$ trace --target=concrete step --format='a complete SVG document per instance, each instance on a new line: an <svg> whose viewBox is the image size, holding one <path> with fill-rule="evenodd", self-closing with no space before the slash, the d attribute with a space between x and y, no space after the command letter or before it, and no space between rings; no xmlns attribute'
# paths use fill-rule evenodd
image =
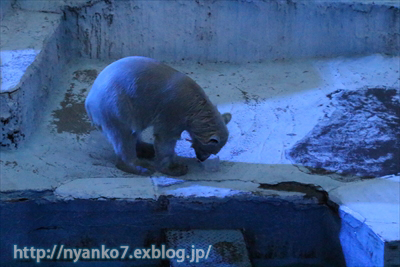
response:
<svg viewBox="0 0 400 267"><path fill-rule="evenodd" d="M37 126L41 120L43 108L47 103L49 97L54 90L61 74L68 58L63 43L66 43L61 34L65 30L61 27L62 13L34 12L19 10L10 10L2 17L0 33L1 64L0 83L0 117L2 124L0 131L0 146L13 149L18 148L25 139L37 130Z"/></svg>
<svg viewBox="0 0 400 267"><path fill-rule="evenodd" d="M171 248L175 249L176 255L175 259L170 259L171 267L211 266L218 267L251 267L252 265L249 258L244 238L240 230L190 230L186 231L182 230L167 230L166 232L167 248ZM178 249L183 249L178 253Z"/></svg>

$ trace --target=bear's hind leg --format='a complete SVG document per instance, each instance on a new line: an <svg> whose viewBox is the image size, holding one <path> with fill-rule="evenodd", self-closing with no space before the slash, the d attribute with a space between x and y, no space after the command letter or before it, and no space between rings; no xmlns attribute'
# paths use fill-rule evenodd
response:
<svg viewBox="0 0 400 267"><path fill-rule="evenodd" d="M103 131L106 135L108 139L111 143L117 156L117 160L116 167L121 170L130 173L141 175L150 175L154 173L154 167L149 163L141 160L137 158L136 148L138 137L136 133L132 133L132 130L125 126L126 125L118 124L111 127L103 127Z"/></svg>
<svg viewBox="0 0 400 267"><path fill-rule="evenodd" d="M137 157L140 158L149 159L153 159L155 156L155 150L153 145L142 141L138 138L137 144L136 145L136 149Z"/></svg>

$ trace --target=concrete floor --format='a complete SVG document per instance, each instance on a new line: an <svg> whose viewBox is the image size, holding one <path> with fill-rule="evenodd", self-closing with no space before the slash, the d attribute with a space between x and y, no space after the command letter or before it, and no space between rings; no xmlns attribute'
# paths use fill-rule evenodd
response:
<svg viewBox="0 0 400 267"><path fill-rule="evenodd" d="M331 113L336 109L328 95L338 89L351 90L367 86L372 87L377 86L398 87L398 58L374 55L368 57L269 63L236 65L222 64L182 64L173 66L189 75L201 85L221 112L232 112L233 118L229 125L230 139L219 155L221 161L221 170L216 173L209 173L202 170L200 165L193 161L191 170L184 180L221 180L221 175L230 179L257 183L293 180L321 185L327 191L342 184L328 176L308 175L292 166L285 156L285 151L301 139L327 114ZM108 63L83 60L71 63L65 71L64 79L56 88L57 92L49 101L46 114L37 131L25 146L15 151L2 151L3 177L1 181L2 190L42 190L54 188L65 182L80 178L111 177L135 177L114 168L114 155L111 147L101 133L91 127L83 106L84 100L96 75ZM194 154L185 138L185 132L176 149L179 156L193 158ZM380 69L377 74L375 67Z"/></svg>

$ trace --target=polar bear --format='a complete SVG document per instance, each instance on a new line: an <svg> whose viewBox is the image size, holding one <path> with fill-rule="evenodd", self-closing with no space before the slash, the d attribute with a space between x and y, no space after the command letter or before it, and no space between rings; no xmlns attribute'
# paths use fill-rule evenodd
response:
<svg viewBox="0 0 400 267"><path fill-rule="evenodd" d="M175 146L183 131L187 131L191 137L192 146L199 161L204 161L212 154L217 154L227 142L229 134L226 124L231 120L231 114L227 113L221 115L198 84L186 75L154 59L144 57L134 56L120 59L109 65L98 75L85 101L85 107L91 121L102 131L113 146L118 159L115 167L127 172L142 175L150 175L156 170L171 176L180 176L186 174L188 170L187 166L177 161L175 153ZM141 136L142 131L151 126L154 126L154 145L142 141ZM154 161L144 160L153 158Z"/></svg>

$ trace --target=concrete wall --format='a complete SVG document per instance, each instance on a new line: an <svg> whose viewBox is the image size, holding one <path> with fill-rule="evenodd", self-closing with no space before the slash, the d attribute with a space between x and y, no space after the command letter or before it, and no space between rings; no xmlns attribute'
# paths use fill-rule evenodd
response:
<svg viewBox="0 0 400 267"><path fill-rule="evenodd" d="M3 20L4 15L5 15L9 12L11 11L12 7L12 5L11 7L13 1L11 0L3 0L1 1L0 2L0 21Z"/></svg>
<svg viewBox="0 0 400 267"><path fill-rule="evenodd" d="M28 197L25 191L25 198L20 201L6 201L0 202L2 220L2 235L0 246L3 252L0 256L0 261L8 266L32 266L32 262L23 263L12 259L14 245L41 248L51 248L56 244L63 245L67 248L96 248L104 244L108 247L118 248L122 245L128 245L132 248L149 248L153 243L157 246L163 242L163 229L239 229L243 230L251 258L270 264L258 266L274 266L271 262L278 260L285 266L295 259L302 260L318 260L322 262L329 262L330 266L344 266L344 261L339 241L340 221L336 213L324 205L299 203L295 204L277 197L267 198L260 197L246 198L184 198L162 197L156 201L146 200L127 201L119 200L75 200L66 202L54 200L51 192L35 193ZM104 260L94 262L92 266L147 266L148 262L144 261L136 262L132 261ZM151 262L148 266L160 266ZM43 262L47 266L52 262ZM325 234L329 228L329 235ZM72 263L67 261L66 266Z"/></svg>
<svg viewBox="0 0 400 267"><path fill-rule="evenodd" d="M103 2L87 7L70 9L67 15L69 26L75 29L77 48L82 56L93 58L114 59L131 55L143 55L167 61L176 61L185 60L205 62L254 62L265 60L317 57L351 56L375 53L384 53L393 54L399 51L400 12L398 7L386 5L339 2L289 1L263 1L259 0L239 1L178 0L174 1L133 1L111 1Z"/></svg>
<svg viewBox="0 0 400 267"><path fill-rule="evenodd" d="M81 5L87 2L98 2L102 0L93 1L71 0L40 0L36 1L28 0L13 0L15 8L22 10L31 11L36 11L48 13L57 13L61 12L64 7L67 6Z"/></svg>

